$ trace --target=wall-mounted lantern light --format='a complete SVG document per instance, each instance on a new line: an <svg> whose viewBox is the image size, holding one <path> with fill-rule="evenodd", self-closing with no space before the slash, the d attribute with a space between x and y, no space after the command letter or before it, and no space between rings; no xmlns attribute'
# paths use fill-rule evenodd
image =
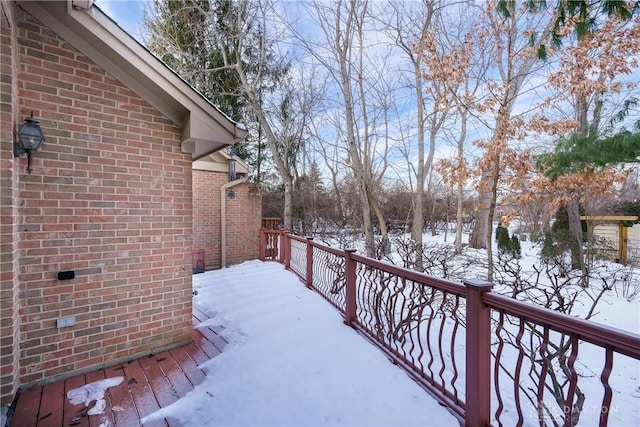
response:
<svg viewBox="0 0 640 427"><path fill-rule="evenodd" d="M39 122L33 118L33 110L30 117L25 118L24 123L17 132L17 141L14 141L13 146L13 153L15 157L19 157L22 153L27 153L28 163L28 173L31 174L32 170L31 166L32 154L40 149L45 140L45 136L39 125Z"/></svg>
<svg viewBox="0 0 640 427"><path fill-rule="evenodd" d="M229 182L234 181L236 178L236 161L234 157L236 153L235 147L231 146L229 150L228 169L228 178Z"/></svg>

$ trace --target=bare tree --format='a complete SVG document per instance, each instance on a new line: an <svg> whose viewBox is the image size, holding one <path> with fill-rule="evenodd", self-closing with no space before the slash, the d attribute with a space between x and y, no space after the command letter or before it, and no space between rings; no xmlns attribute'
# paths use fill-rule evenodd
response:
<svg viewBox="0 0 640 427"><path fill-rule="evenodd" d="M442 7L438 2L430 0L424 0L420 3L410 2L398 2L390 4L389 14L383 14L385 26L395 41L396 46L405 54L411 65L411 69L406 73L413 76L412 86L415 94L416 106L415 114L417 149L417 159L412 160L409 152L405 153L411 171L415 177L415 193L413 207L412 237L415 241L415 269L423 272L422 259L422 238L424 219L424 204L425 180L428 175L434 158L436 138L439 130L445 120L447 112L438 109L437 99L432 99L430 111L426 113L425 87L428 81L422 78L424 57L415 49L416 45L422 44L430 28L436 8ZM432 91L438 91L438 81L430 80ZM429 124L428 145L425 159L425 144L427 128Z"/></svg>
<svg viewBox="0 0 640 427"><path fill-rule="evenodd" d="M477 97L488 68L485 52L486 48L486 41L482 31L482 11L472 2L447 5L447 13L439 14L427 36L419 47L425 63L423 79L438 82L432 89L439 109L450 108L448 123L444 128L446 139L454 140L456 149L455 159L446 158L439 160L438 171L446 184L456 187L456 224L455 251L459 254L462 250L462 234L464 223L464 193L469 177L468 167L466 158L467 148L470 143L468 139L468 125L473 116L474 106L469 101ZM468 20L451 19L451 16L468 16Z"/></svg>
<svg viewBox="0 0 640 427"><path fill-rule="evenodd" d="M292 135L287 135L281 132L279 136L272 122L268 117L268 109L264 107L267 101L262 90L263 80L278 78L270 72L274 68L285 71L289 68L281 57L276 57L271 50L278 38L277 34L261 37L256 40L248 40L248 30L251 25L259 25L264 31L276 27L267 23L272 17L272 5L265 1L246 1L235 4L234 16L228 16L229 21L234 24L233 29L236 35L236 44L228 47L221 42L217 44L222 48L222 54L225 67L235 71L240 81L244 94L248 100L264 134L271 152L272 157L284 185L284 207L283 211L284 229L292 230L292 166L291 157L287 155L289 151L289 144L299 144ZM258 52L258 59L256 64L251 65L256 68L249 72L243 58L247 48ZM222 36L216 32L216 37Z"/></svg>
<svg viewBox="0 0 640 427"><path fill-rule="evenodd" d="M331 185L331 191L334 197L334 201L333 212L324 219L334 219L334 226L344 226L348 220L344 207L344 198L342 192L342 178L345 174L344 170L346 167L340 156L340 150L335 141L329 141L322 136L322 131L318 129L319 125L316 121L312 121L312 139L311 144L312 148L317 154L323 163L324 169L329 174L329 178Z"/></svg>
<svg viewBox="0 0 640 427"><path fill-rule="evenodd" d="M342 160L353 174L358 190L367 256L376 257L374 233L374 217L384 239L387 235L386 224L376 197L376 190L386 169L386 155L390 145L384 127L385 119L385 107L372 107L371 97L377 96L377 100L388 104L382 95L385 89L381 82L384 73L374 67L375 62L370 55L380 55L375 39L370 45L367 38L369 23L373 21L369 14L369 5L368 1L341 0L333 3L316 2L308 9L308 16L322 35L317 40L302 33L292 24L288 28L297 36L297 43L304 47L308 55L325 69L334 84L335 92L329 91L334 103L339 98L338 106L342 120L334 123L334 135L338 148L344 150Z"/></svg>

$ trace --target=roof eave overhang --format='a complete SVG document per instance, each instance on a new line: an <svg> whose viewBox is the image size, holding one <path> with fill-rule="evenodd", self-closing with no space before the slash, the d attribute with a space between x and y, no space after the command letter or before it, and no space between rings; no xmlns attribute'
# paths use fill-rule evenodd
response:
<svg viewBox="0 0 640 427"><path fill-rule="evenodd" d="M230 156L227 150L221 150L203 157L192 163L192 169L206 171L227 173ZM235 161L236 173L246 175L250 172L250 167L242 159L235 157Z"/></svg>
<svg viewBox="0 0 640 427"><path fill-rule="evenodd" d="M247 132L243 125L236 123L217 109L101 11L92 5L92 1L63 0L65 1L35 1L19 2L21 7L59 35L111 75L143 98L182 129L181 144L182 151L192 154L194 160L234 144L246 137Z"/></svg>

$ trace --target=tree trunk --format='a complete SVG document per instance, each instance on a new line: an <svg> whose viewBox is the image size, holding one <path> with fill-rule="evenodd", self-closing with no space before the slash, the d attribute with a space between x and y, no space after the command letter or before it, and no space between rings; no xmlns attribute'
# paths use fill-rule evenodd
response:
<svg viewBox="0 0 640 427"><path fill-rule="evenodd" d="M368 193L369 203L375 215L378 222L380 228L381 238L381 245L379 249L376 254L376 259L382 259L385 254L386 256L386 248L389 241L388 236L388 231L385 219L383 214L381 210L370 189L369 189Z"/></svg>
<svg viewBox="0 0 640 427"><path fill-rule="evenodd" d="M414 212L412 224L412 238L415 242L415 253L414 257L415 271L424 272L423 257L423 240L424 210L423 206L424 202L424 185L425 177L424 154L424 135L425 131L424 104L420 72L420 63L418 58L414 61L414 74L416 78L417 117L418 169L416 172L416 190L414 202Z"/></svg>
<svg viewBox="0 0 640 427"><path fill-rule="evenodd" d="M414 256L415 270L420 272L424 272L423 259L423 239L422 237L424 221L424 213L423 209L424 197L424 184L423 169L419 168L417 175L416 193L414 197L414 208L411 234L415 244L415 252Z"/></svg>
<svg viewBox="0 0 640 427"><path fill-rule="evenodd" d="M457 145L458 180L457 185L457 196L456 219L456 234L454 243L455 253L458 254L462 253L462 237L463 219L464 189L463 180L466 176L466 170L464 154L464 148L467 136L467 123L468 111L464 108L460 108L461 124L461 130Z"/></svg>
<svg viewBox="0 0 640 427"><path fill-rule="evenodd" d="M582 272L582 284L584 287L588 286L588 276L584 256L582 224L580 218L580 213L579 196L574 195L567 204L567 209L569 228L573 240L570 245L570 249L572 258L572 269L580 269Z"/></svg>
<svg viewBox="0 0 640 427"><path fill-rule="evenodd" d="M497 191L500 172L499 168L500 160L499 153L492 179L492 186L490 206L488 210L488 217L487 221L488 227L486 245L488 265L487 276L487 281L492 282L493 278L494 261L493 260L493 226L496 206L497 204Z"/></svg>
<svg viewBox="0 0 640 427"><path fill-rule="evenodd" d="M275 163L280 176L283 181L285 187L284 200L284 211L283 213L284 229L288 231L292 231L292 180L289 167L278 149L278 141L262 109L262 106L256 93L254 92L240 63L236 63L234 68L239 78L256 116L264 132L272 154Z"/></svg>
<svg viewBox="0 0 640 427"><path fill-rule="evenodd" d="M375 258L375 243L371 210L368 198L368 191L365 184L361 181L360 196L362 210L363 226L363 230L365 237L365 247L366 257Z"/></svg>
<svg viewBox="0 0 640 427"><path fill-rule="evenodd" d="M486 249L489 216L490 194L482 192L479 196L478 206L477 208L475 225L469 237L469 243L470 247L478 249Z"/></svg>
<svg viewBox="0 0 640 427"><path fill-rule="evenodd" d="M462 254L462 237L463 219L464 187L462 183L457 183L457 189L456 224L456 229L454 245L455 250L455 254Z"/></svg>

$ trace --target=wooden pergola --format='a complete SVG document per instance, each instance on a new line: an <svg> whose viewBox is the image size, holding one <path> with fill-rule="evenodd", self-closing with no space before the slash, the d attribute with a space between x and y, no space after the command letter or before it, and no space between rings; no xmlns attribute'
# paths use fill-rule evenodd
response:
<svg viewBox="0 0 640 427"><path fill-rule="evenodd" d="M593 228L595 225L600 223L617 224L619 228L618 251L618 259L621 264L626 265L627 263L628 228L630 223L634 223L638 220L638 216L608 215L604 215L600 216L581 216L581 220L586 221L587 223L587 228L589 235L593 235Z"/></svg>

